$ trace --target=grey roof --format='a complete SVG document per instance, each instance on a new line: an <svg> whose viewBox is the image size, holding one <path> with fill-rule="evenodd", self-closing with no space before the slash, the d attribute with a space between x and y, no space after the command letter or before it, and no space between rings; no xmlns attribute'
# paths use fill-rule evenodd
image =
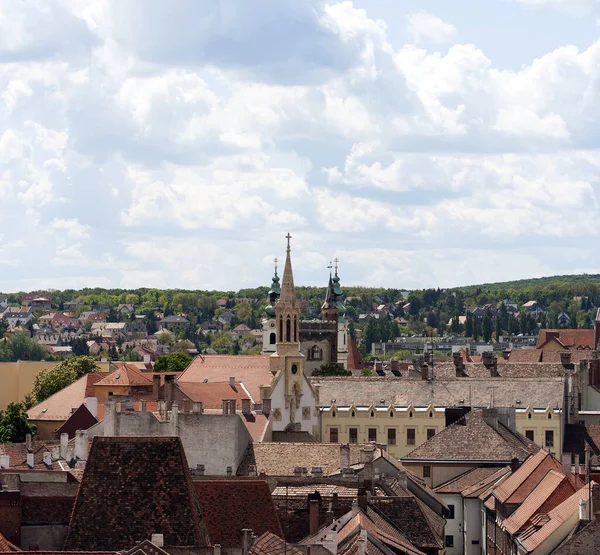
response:
<svg viewBox="0 0 600 555"><path fill-rule="evenodd" d="M504 406L544 408L549 406L554 408L563 406L563 378L554 377L542 380L535 378L460 378L428 381L420 379L401 379L374 377L341 377L339 378L312 378L312 383L319 386L319 401L321 406L330 406L334 398L336 406L369 405L428 406L432 404L438 406ZM386 403L381 403L382 398Z"/></svg>

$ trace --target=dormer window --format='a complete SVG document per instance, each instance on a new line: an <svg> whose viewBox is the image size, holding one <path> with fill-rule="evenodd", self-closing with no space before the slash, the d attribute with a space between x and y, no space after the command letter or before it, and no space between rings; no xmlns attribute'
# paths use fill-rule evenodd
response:
<svg viewBox="0 0 600 555"><path fill-rule="evenodd" d="M352 411L351 413L351 417L354 418L355 416L355 411Z"/></svg>
<svg viewBox="0 0 600 555"><path fill-rule="evenodd" d="M413 415L412 411L409 411L409 418L412 418L413 416Z"/></svg>
<svg viewBox="0 0 600 555"><path fill-rule="evenodd" d="M532 414L530 411L528 414L528 419L532 419Z"/></svg>
<svg viewBox="0 0 600 555"><path fill-rule="evenodd" d="M552 419L552 414L550 411L548 414L548 418L549 420Z"/></svg>
<svg viewBox="0 0 600 555"><path fill-rule="evenodd" d="M433 418L433 413L431 410L429 413L429 418Z"/></svg>
<svg viewBox="0 0 600 555"><path fill-rule="evenodd" d="M370 417L374 417L375 415L374 411L372 410L370 415L372 416Z"/></svg>

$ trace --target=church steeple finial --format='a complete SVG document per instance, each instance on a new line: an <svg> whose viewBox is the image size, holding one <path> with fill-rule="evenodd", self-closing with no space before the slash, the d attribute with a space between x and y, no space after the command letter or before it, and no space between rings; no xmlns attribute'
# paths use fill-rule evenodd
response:
<svg viewBox="0 0 600 555"><path fill-rule="evenodd" d="M281 292L279 303L286 303L294 306L296 303L295 289L293 275L291 260L291 252L290 239L293 237L288 233L286 236L287 242L286 257L282 281Z"/></svg>

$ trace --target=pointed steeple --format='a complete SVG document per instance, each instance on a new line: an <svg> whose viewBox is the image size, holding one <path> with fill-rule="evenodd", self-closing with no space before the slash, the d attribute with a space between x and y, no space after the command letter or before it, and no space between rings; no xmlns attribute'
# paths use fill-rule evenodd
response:
<svg viewBox="0 0 600 555"><path fill-rule="evenodd" d="M326 294L325 300L321 308L324 311L328 309L332 309L336 308L337 304L336 296L334 288L334 284L332 276L330 274L328 286Z"/></svg>
<svg viewBox="0 0 600 555"><path fill-rule="evenodd" d="M278 260L276 257L274 260L274 274L272 280L271 288L268 293L269 304L266 306L265 311L268 317L274 317L275 313L274 307L280 295L280 281L279 277L277 273L278 265Z"/></svg>
<svg viewBox="0 0 600 555"><path fill-rule="evenodd" d="M295 290L291 260L291 250L290 243L291 235L288 233L286 237L287 241L286 259L284 269L281 288L281 293L279 299L278 304L286 304L291 306L295 306L296 302Z"/></svg>

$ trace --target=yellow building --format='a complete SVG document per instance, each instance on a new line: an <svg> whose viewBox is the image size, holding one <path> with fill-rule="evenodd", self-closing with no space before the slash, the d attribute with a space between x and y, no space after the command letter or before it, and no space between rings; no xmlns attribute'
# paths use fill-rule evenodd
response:
<svg viewBox="0 0 600 555"><path fill-rule="evenodd" d="M387 450L391 456L397 459L402 458L446 426L445 407L431 405L425 406L355 406L357 405L322 407L321 434L321 441L335 443L364 443L373 442L387 446ZM517 431L560 458L562 441L561 409L548 407L544 409L528 407L516 409L515 427Z"/></svg>
<svg viewBox="0 0 600 555"><path fill-rule="evenodd" d="M2 384L0 388L0 410L4 409L12 402L21 402L32 391L34 380L40 371L53 369L59 362L35 361L19 361L17 362L4 362L0 363L0 383Z"/></svg>

